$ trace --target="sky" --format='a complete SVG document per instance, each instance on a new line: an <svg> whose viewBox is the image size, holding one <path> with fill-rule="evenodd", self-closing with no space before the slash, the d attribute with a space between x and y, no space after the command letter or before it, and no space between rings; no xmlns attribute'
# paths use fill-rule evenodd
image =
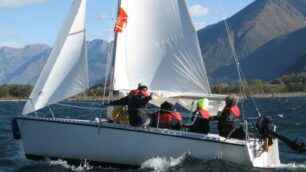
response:
<svg viewBox="0 0 306 172"><path fill-rule="evenodd" d="M43 43L51 46L56 39L58 33L71 5L73 0L0 0L0 46L22 47L29 44ZM255 0L187 0L189 8L195 27L198 29L202 28L208 25L216 23L225 17L229 17L236 13L254 1ZM87 0L87 18L86 34L88 40L99 39L110 41L114 25L114 21L116 10L117 0Z"/></svg>

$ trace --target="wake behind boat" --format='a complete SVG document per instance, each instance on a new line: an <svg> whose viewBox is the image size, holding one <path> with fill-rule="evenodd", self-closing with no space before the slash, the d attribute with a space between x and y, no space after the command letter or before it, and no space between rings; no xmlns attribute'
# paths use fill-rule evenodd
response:
<svg viewBox="0 0 306 172"><path fill-rule="evenodd" d="M83 160L116 166L138 166L143 162L153 157L159 156L168 157L178 157L185 153L197 158L205 160L219 158L242 165L254 167L275 167L280 165L278 143L277 137L271 137L271 133L275 132L275 127L265 118L260 118L255 126L249 128L247 121L242 121L246 135L244 139L235 139L214 134L202 134L157 128L135 127L123 124L110 123L108 119L98 118L94 121L86 120L39 117L36 112L38 110L82 92L88 88L88 75L85 36L85 24L86 0L74 0L71 9L45 66L22 112L22 116L12 120L13 132L15 139L21 139L26 157L30 159L40 159L44 157L72 160ZM166 101L179 105L186 109L190 109L193 101L204 97L209 99L209 113L216 114L224 105L224 95L213 95L211 92L195 29L190 18L186 2L181 0L121 0L118 4L118 16L115 27L115 36L112 61L109 61L111 74L111 91L116 90L122 97L135 88L139 82L146 84L156 97L150 102L157 106ZM304 146L300 145L302 151Z"/></svg>

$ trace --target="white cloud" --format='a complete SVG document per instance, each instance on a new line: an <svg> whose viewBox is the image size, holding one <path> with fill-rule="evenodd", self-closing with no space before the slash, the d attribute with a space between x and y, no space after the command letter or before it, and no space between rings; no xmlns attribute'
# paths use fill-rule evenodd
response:
<svg viewBox="0 0 306 172"><path fill-rule="evenodd" d="M194 23L194 25L197 31L198 30L199 30L207 26L207 23L203 22L196 22L198 23Z"/></svg>
<svg viewBox="0 0 306 172"><path fill-rule="evenodd" d="M107 18L107 14L105 13L101 13L95 18L98 20L105 20Z"/></svg>
<svg viewBox="0 0 306 172"><path fill-rule="evenodd" d="M11 41L13 42L0 42L0 47L6 46L7 47L21 48L25 45L22 45L17 42Z"/></svg>
<svg viewBox="0 0 306 172"><path fill-rule="evenodd" d="M95 35L95 37L102 37L103 33L102 35L102 32L96 32Z"/></svg>
<svg viewBox="0 0 306 172"><path fill-rule="evenodd" d="M0 37L5 38L15 38L19 37L19 33L17 31L9 30L0 30Z"/></svg>
<svg viewBox="0 0 306 172"><path fill-rule="evenodd" d="M45 1L47 0L0 0L0 7L9 6L20 6L33 4L40 3Z"/></svg>
<svg viewBox="0 0 306 172"><path fill-rule="evenodd" d="M223 20L227 18L227 17L224 11L220 10L215 10L214 13L215 16L221 18Z"/></svg>
<svg viewBox="0 0 306 172"><path fill-rule="evenodd" d="M189 9L192 17L202 17L208 15L209 11L209 9L200 5L193 5L195 6L191 6Z"/></svg>
<svg viewBox="0 0 306 172"><path fill-rule="evenodd" d="M92 33L88 36L88 40L101 39L104 35L104 33L99 31L98 32Z"/></svg>
<svg viewBox="0 0 306 172"><path fill-rule="evenodd" d="M20 39L20 35L17 31L11 30L0 30L0 36L1 40L0 42L0 46L7 46L14 47L18 48L22 46L22 44L21 46L19 42L18 44L18 40Z"/></svg>

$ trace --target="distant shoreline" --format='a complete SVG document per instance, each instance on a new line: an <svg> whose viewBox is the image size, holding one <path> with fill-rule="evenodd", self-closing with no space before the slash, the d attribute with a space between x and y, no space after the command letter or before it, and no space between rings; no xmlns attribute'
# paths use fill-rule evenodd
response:
<svg viewBox="0 0 306 172"><path fill-rule="evenodd" d="M304 92L297 92L293 93L273 93L261 94L257 94L252 97L259 98L282 98L297 97L306 97L306 93Z"/></svg>
<svg viewBox="0 0 306 172"><path fill-rule="evenodd" d="M20 101L26 101L26 99L10 99L0 98L0 102L7 102Z"/></svg>
<svg viewBox="0 0 306 172"><path fill-rule="evenodd" d="M275 93L257 94L253 95L254 98L283 98L300 97L306 97L306 93L304 92L297 92L293 93ZM19 101L27 101L27 99L9 98L0 98L0 102ZM87 101L93 100L97 100L93 97L89 96L88 97L76 98L70 98L66 100L89 100ZM103 99L99 97L98 101Z"/></svg>

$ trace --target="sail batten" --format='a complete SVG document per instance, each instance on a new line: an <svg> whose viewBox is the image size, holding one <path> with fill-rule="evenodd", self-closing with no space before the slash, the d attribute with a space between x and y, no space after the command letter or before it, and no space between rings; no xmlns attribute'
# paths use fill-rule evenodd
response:
<svg viewBox="0 0 306 172"><path fill-rule="evenodd" d="M209 94L211 93L202 56L200 50L196 31L191 20L185 0L122 0L120 8L126 12L127 20L125 27L117 35L117 46L115 54L114 90L130 90L135 89L140 82L147 85L150 90L155 90L169 92L184 93L188 92L202 94Z"/></svg>
<svg viewBox="0 0 306 172"><path fill-rule="evenodd" d="M42 72L39 77L31 94L29 99L25 105L22 114L24 115L67 98L85 91L88 86L88 78L87 55L86 50L85 27L86 0L74 0L71 8L51 52Z"/></svg>

